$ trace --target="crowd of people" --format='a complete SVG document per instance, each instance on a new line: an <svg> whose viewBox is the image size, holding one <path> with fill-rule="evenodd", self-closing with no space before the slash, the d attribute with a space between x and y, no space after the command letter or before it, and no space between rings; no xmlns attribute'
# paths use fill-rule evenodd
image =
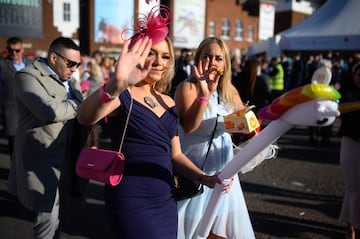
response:
<svg viewBox="0 0 360 239"><path fill-rule="evenodd" d="M255 112L271 102L277 97L290 90L307 84L316 83L322 83L330 85L339 90L350 83L352 78L352 69L355 64L360 61L360 55L356 54L343 56L338 52L332 53L331 51L326 54L320 53L307 54L299 52L292 55L287 55L283 53L277 57L265 58L261 56L251 58L244 56L240 62L233 77L233 83L239 91L243 101L255 106ZM309 138L312 143L330 143L331 136L337 132L332 131L332 125L318 128L309 127ZM326 77L329 77L329 81L323 82L317 82L314 78L314 73L322 67L326 67L329 71ZM250 65L257 65L256 70L249 71Z"/></svg>
<svg viewBox="0 0 360 239"><path fill-rule="evenodd" d="M212 227L209 238L255 238L254 232L238 176L222 181L217 174L233 157L233 137L224 130L224 117L218 111L234 112L250 105L256 105L255 112L288 90L311 83L314 72L321 67L325 67L331 71L332 78L328 83L344 94L344 102L359 102L359 60L350 56L346 61L338 55L308 55L306 59L299 52L292 57L284 55L267 59L260 57L244 57L239 61L234 62L224 41L216 37L206 37L195 50L182 49L179 58L175 57L172 41L168 36L168 14L154 15L150 12L146 24L161 23L152 35L152 28L141 28L130 40L126 40L118 60L96 51L90 56L81 55L79 46L69 38L59 37L50 42L47 56L30 60L25 57L21 37L10 37L5 44L9 55L0 61L1 117L8 142L11 159L8 191L18 197L20 203L34 212L34 238L60 238L61 220L69 196L82 196L83 191L74 174L74 162L82 145L71 140L77 137L76 125L95 126L91 133L91 147L99 148L99 133L104 130L111 140L111 149L117 149L127 123L122 152L126 158L124 175L120 184L116 186L105 185L104 195L106 210L114 236L118 238L196 238L198 228L215 185L221 183L226 195ZM360 194L357 182L359 177L359 163L355 162L358 154L359 133L357 129L358 110L342 117L341 167L345 175L345 191L344 202L339 220L348 224L347 238L355 239L355 228L360 228ZM173 194L173 170L206 186L203 193L192 198L176 201ZM129 122L124 121L129 113Z"/></svg>

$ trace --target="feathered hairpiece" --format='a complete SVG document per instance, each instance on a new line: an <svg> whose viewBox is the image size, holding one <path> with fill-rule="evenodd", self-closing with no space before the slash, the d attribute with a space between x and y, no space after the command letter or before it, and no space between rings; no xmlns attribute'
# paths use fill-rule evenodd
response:
<svg viewBox="0 0 360 239"><path fill-rule="evenodd" d="M143 14L139 14L139 15L136 19L136 25L134 28L135 34L131 38L130 49L138 40L148 36L152 40L152 44L156 44L165 39L168 33L168 26L170 19L170 8L164 5L159 5L152 8L147 17Z"/></svg>

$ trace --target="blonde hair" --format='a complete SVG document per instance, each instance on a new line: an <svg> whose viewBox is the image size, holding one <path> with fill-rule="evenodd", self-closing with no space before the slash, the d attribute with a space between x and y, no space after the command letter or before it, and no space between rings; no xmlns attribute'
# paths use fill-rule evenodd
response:
<svg viewBox="0 0 360 239"><path fill-rule="evenodd" d="M175 72L175 58L172 40L167 36L164 40L167 42L169 49L169 55L170 57L168 65L166 68L166 69L161 80L156 82L154 86L154 89L160 92L165 93L169 91L171 86L171 82L174 76Z"/></svg>
<svg viewBox="0 0 360 239"><path fill-rule="evenodd" d="M100 67L96 62L95 59L93 59L89 61L86 66L90 68L90 72L89 72L91 76L95 77L101 84L105 83L103 74Z"/></svg>
<svg viewBox="0 0 360 239"><path fill-rule="evenodd" d="M206 46L212 43L217 43L223 51L225 60L225 64L224 73L221 77L218 84L218 91L219 93L222 97L229 105L234 106L236 105L236 102L235 102L233 89L231 81L232 77L231 66L231 60L229 52L227 47L224 41L219 38L215 37L206 37L200 44L196 52L194 60L194 64L197 66L200 60L201 60L200 57L204 50Z"/></svg>

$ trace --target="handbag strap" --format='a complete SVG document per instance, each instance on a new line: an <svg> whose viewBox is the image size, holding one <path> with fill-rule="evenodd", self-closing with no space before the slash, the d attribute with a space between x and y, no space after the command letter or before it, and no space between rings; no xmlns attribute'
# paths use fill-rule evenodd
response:
<svg viewBox="0 0 360 239"><path fill-rule="evenodd" d="M119 149L119 153L121 151L125 136L128 124L130 118L131 110L132 112L133 102L133 98L130 93L129 91L130 97L130 103L129 110L126 120L122 136L120 143Z"/></svg>
<svg viewBox="0 0 360 239"><path fill-rule="evenodd" d="M207 153L206 153L203 163L201 167L201 169L203 169L209 153L212 143L212 141L214 137L217 126L218 120L218 115L217 115L214 129L213 129L211 137L209 142L208 145Z"/></svg>
<svg viewBox="0 0 360 239"><path fill-rule="evenodd" d="M132 111L133 103L133 98L129 91L130 97L130 103L129 110L125 123L123 132L118 151L121 152L122 146L124 141L125 135L127 128L130 117L131 111ZM94 124L91 128L90 132L88 133L87 140L85 146L86 147L88 147L90 142L90 137L94 129L95 125Z"/></svg>
<svg viewBox="0 0 360 239"><path fill-rule="evenodd" d="M204 159L203 163L201 167L201 169L203 169L207 159L212 143L214 137L218 122L218 118L219 114L217 114L216 119L215 125L213 130L212 133L210 140L208 144L208 147L207 152ZM218 92L218 105L220 102L220 97Z"/></svg>

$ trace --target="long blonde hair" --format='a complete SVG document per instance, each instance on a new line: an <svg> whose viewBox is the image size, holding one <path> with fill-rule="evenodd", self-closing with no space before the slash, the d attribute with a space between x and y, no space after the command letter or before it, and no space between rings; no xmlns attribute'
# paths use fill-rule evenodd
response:
<svg viewBox="0 0 360 239"><path fill-rule="evenodd" d="M166 68L166 69L161 80L156 82L154 86L154 89L160 92L165 93L169 91L170 90L171 82L174 76L175 72L174 65L175 67L175 59L173 45L172 41L168 36L164 39L167 43L169 48L169 55L170 57L168 65Z"/></svg>
<svg viewBox="0 0 360 239"><path fill-rule="evenodd" d="M235 106L236 104L234 97L233 87L232 86L231 79L232 75L231 70L231 61L228 49L224 41L223 42L220 38L214 37L206 37L200 44L195 54L194 63L197 66L200 60L200 56L204 50L206 46L212 43L217 43L223 51L225 60L225 66L224 73L221 77L218 84L218 92L227 103L232 106Z"/></svg>

